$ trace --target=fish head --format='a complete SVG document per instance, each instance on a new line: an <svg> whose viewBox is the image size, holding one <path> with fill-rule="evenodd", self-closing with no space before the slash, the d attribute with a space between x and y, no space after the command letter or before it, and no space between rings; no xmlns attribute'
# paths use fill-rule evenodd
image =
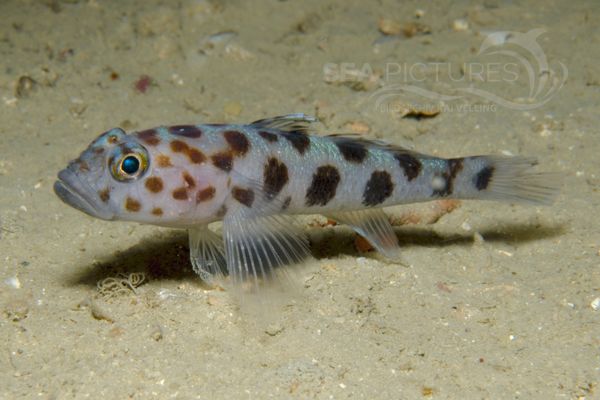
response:
<svg viewBox="0 0 600 400"><path fill-rule="evenodd" d="M59 198L69 205L93 217L105 220L125 220L171 227L187 227L216 220L227 192L217 189L226 186L223 178L214 173L214 167L208 164L203 152L187 139L174 137L165 127L127 134L121 128L114 128L100 135L81 154L59 173L53 189Z"/></svg>

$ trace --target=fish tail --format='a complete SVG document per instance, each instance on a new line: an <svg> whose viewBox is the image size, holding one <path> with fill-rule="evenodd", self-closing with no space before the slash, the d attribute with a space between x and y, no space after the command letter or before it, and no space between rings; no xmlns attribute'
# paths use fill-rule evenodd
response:
<svg viewBox="0 0 600 400"><path fill-rule="evenodd" d="M520 202L544 205L549 205L553 203L559 192L562 182L562 177L559 173L547 172L540 172L534 169L537 164L537 159L530 157L477 156L464 158L464 170L460 177L462 182L458 183L460 187L455 197Z"/></svg>

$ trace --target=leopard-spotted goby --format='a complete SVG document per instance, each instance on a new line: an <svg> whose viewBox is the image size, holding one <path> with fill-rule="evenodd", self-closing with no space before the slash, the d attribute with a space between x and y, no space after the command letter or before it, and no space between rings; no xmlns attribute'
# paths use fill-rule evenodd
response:
<svg viewBox="0 0 600 400"><path fill-rule="evenodd" d="M394 145L350 135L319 136L308 134L313 119L302 114L292 114L241 125L219 124L187 125L159 127L127 134L118 128L107 131L94 140L82 154L59 173L53 189L64 202L92 216L106 220L127 220L189 230L191 261L194 269L205 281L226 273L236 282L268 276L276 266L298 263L309 255L305 234L290 221L290 215L320 213L349 226L368 239L375 248L389 258L398 259L398 241L382 209L388 206L443 198L521 201L539 204L549 204L559 189L556 175L534 171L535 159L520 157L481 156L444 159L417 153ZM208 223L223 220L222 237L208 228Z"/></svg>

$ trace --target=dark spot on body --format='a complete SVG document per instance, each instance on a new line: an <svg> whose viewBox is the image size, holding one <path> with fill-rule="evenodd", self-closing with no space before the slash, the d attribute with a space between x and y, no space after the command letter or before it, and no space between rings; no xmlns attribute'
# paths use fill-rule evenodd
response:
<svg viewBox="0 0 600 400"><path fill-rule="evenodd" d="M145 181L145 185L146 189L153 193L158 193L162 191L163 189L163 183L161 178L159 177L154 176L147 178Z"/></svg>
<svg viewBox="0 0 600 400"><path fill-rule="evenodd" d="M104 153L105 149L102 147L98 147L94 148L94 153L98 155L100 155Z"/></svg>
<svg viewBox="0 0 600 400"><path fill-rule="evenodd" d="M284 211L288 209L290 205L292 199L291 196L288 196L284 201L281 207L281 211Z"/></svg>
<svg viewBox="0 0 600 400"><path fill-rule="evenodd" d="M157 131L154 129L150 129L142 131L141 131L137 133L137 137L145 143L149 145L154 146L158 145L160 142L160 138Z"/></svg>
<svg viewBox="0 0 600 400"><path fill-rule="evenodd" d="M277 196L282 189L287 183L289 179L287 166L276 158L272 157L267 162L264 167L263 177L264 181L265 194L269 200Z"/></svg>
<svg viewBox="0 0 600 400"><path fill-rule="evenodd" d="M199 150L193 147L191 147L186 143L182 141L178 140L172 140L170 146L172 151L178 153L184 153L189 159L193 163L198 164L203 163L206 159L205 155Z"/></svg>
<svg viewBox="0 0 600 400"><path fill-rule="evenodd" d="M345 160L354 163L360 163L367 157L368 151L366 147L361 143L357 141L347 140L336 140L335 143Z"/></svg>
<svg viewBox="0 0 600 400"><path fill-rule="evenodd" d="M251 207L254 200L254 192L250 189L244 189L237 186L232 187L232 196L239 202L247 207Z"/></svg>
<svg viewBox="0 0 600 400"><path fill-rule="evenodd" d="M212 186L208 186L208 187L197 192L196 199L197 203L208 201L214 198L216 191L214 187Z"/></svg>
<svg viewBox="0 0 600 400"><path fill-rule="evenodd" d="M480 170L480 172L475 175L473 182L475 186L479 191L487 189L488 186L495 171L495 168L492 166L486 166Z"/></svg>
<svg viewBox="0 0 600 400"><path fill-rule="evenodd" d="M238 131L230 130L223 133L225 139L229 145L232 151L234 156L244 156L248 151L250 147L250 143L246 136L242 133Z"/></svg>
<svg viewBox="0 0 600 400"><path fill-rule="evenodd" d="M202 136L202 130L196 126L192 125L175 125L177 126L172 126L167 129L172 135L181 136L194 139Z"/></svg>
<svg viewBox="0 0 600 400"><path fill-rule="evenodd" d="M419 175L422 168L421 162L414 156L410 154L406 153L394 153L394 158L398 161L400 166L403 170L406 177L408 181L412 181L414 179Z"/></svg>
<svg viewBox="0 0 600 400"><path fill-rule="evenodd" d="M127 197L125 203L125 209L131 212L138 212L141 208L141 206L140 202L130 197Z"/></svg>
<svg viewBox="0 0 600 400"><path fill-rule="evenodd" d="M374 206L383 203L387 198L391 196L394 188L394 185L392 181L391 176L387 171L374 171L366 185L363 195L363 204L367 206Z"/></svg>
<svg viewBox="0 0 600 400"><path fill-rule="evenodd" d="M185 183L188 188L194 188L196 183L193 177L186 171L184 171L182 175Z"/></svg>
<svg viewBox="0 0 600 400"><path fill-rule="evenodd" d="M279 141L278 140L278 136L275 134L270 132L264 131L259 131L258 133L262 138L271 143Z"/></svg>
<svg viewBox="0 0 600 400"><path fill-rule="evenodd" d="M174 166L171 164L170 157L168 156L163 154L159 154L158 156L157 154L156 161L158 166L164 168Z"/></svg>
<svg viewBox="0 0 600 400"><path fill-rule="evenodd" d="M107 187L102 190L98 192L98 194L102 202L107 203L110 199L110 188Z"/></svg>
<svg viewBox="0 0 600 400"><path fill-rule="evenodd" d="M463 169L464 158L457 158L453 159L449 159L448 161L448 165L451 177L456 177L459 172Z"/></svg>
<svg viewBox="0 0 600 400"><path fill-rule="evenodd" d="M230 172L233 166L233 160L232 155L228 152L220 152L222 153L217 153L211 156L212 162L214 166L226 172Z"/></svg>
<svg viewBox="0 0 600 400"><path fill-rule="evenodd" d="M434 189L432 195L440 197L446 197L452 194L454 189L454 180L457 175L463 168L463 158L447 159L447 169L440 175L444 179L445 185L442 189Z"/></svg>
<svg viewBox="0 0 600 400"><path fill-rule="evenodd" d="M187 154L187 155L191 162L195 164L199 164L203 163L206 159L205 155L199 150L195 148L192 147L188 149Z"/></svg>
<svg viewBox="0 0 600 400"><path fill-rule="evenodd" d="M176 189L172 191L172 197L177 200L187 200L188 198L187 188L185 187L181 187Z"/></svg>
<svg viewBox="0 0 600 400"><path fill-rule="evenodd" d="M302 155L309 148L310 144L310 140L309 136L302 132L298 131L291 132L282 132L281 135L290 142L295 149Z"/></svg>
<svg viewBox="0 0 600 400"><path fill-rule="evenodd" d="M157 207L156 207L152 209L152 214L156 216L162 216L163 214L163 210L161 208Z"/></svg>
<svg viewBox="0 0 600 400"><path fill-rule="evenodd" d="M306 206L312 206L317 205L322 206L326 205L334 197L341 178L337 168L329 165L319 167L313 175L312 182L306 193Z"/></svg>

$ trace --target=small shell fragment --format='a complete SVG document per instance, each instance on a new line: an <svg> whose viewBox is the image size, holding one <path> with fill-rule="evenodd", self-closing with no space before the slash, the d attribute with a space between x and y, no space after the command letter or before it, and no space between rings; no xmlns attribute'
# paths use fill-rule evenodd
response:
<svg viewBox="0 0 600 400"><path fill-rule="evenodd" d="M36 88L38 84L34 79L28 76L20 76L15 86L15 97L20 98L28 97Z"/></svg>
<svg viewBox="0 0 600 400"><path fill-rule="evenodd" d="M15 276L6 279L5 282L8 286L10 286L15 289L19 289L21 288L21 284L19 278Z"/></svg>
<svg viewBox="0 0 600 400"><path fill-rule="evenodd" d="M378 23L378 27L380 32L386 35L398 35L402 33L402 27L400 23L396 21L390 19L384 18L380 18Z"/></svg>
<svg viewBox="0 0 600 400"><path fill-rule="evenodd" d="M229 31L224 31L218 32L207 37L202 41L201 46L204 49L214 49L220 45L224 45L226 44L238 36L237 32L228 30Z"/></svg>
<svg viewBox="0 0 600 400"><path fill-rule="evenodd" d="M590 307L595 311L596 311L600 310L600 297L596 297L590 304Z"/></svg>

